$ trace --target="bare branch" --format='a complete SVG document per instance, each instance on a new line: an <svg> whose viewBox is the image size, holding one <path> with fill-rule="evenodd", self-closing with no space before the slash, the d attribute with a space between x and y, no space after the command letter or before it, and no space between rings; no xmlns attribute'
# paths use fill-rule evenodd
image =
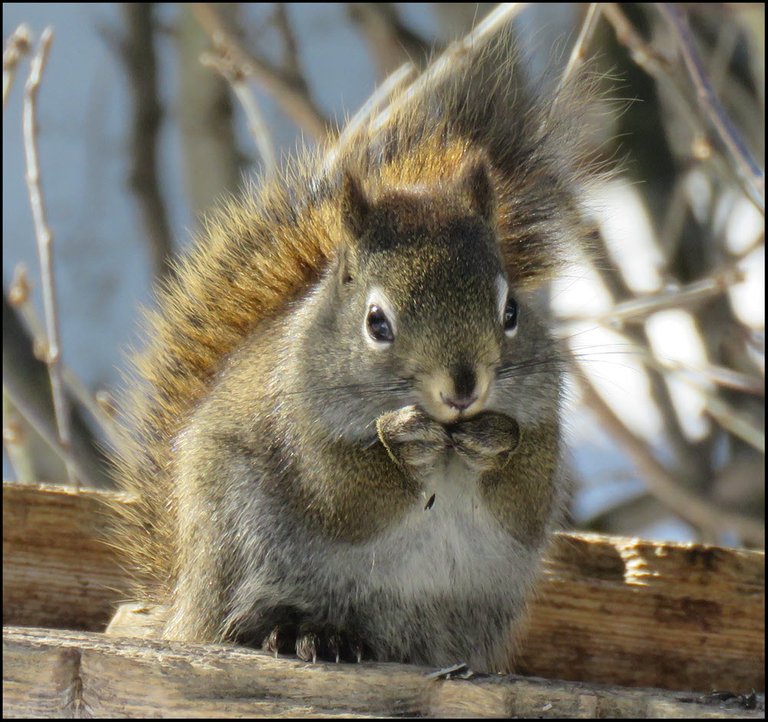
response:
<svg viewBox="0 0 768 722"><path fill-rule="evenodd" d="M78 489L80 483L72 461L71 448L70 413L62 379L60 335L53 262L53 236L49 226L42 193L37 144L37 129L36 116L37 96L53 37L51 27L44 30L32 62L25 90L23 118L23 131L27 170L26 178L37 240L37 246L41 269L41 275L46 324L47 347L46 360L48 365L59 443L64 452L68 476L72 484Z"/></svg>
<svg viewBox="0 0 768 722"><path fill-rule="evenodd" d="M45 332L31 302L30 295L30 286L26 268L23 264L19 264L15 267L11 283L8 288L7 299L9 304L16 310L31 334L34 348L46 349L45 338ZM120 433L114 420L101 409L96 398L74 372L60 359L62 377L66 387L74 399L87 409L96 420L112 443L117 443L120 437ZM43 361L46 354L42 353Z"/></svg>
<svg viewBox="0 0 768 722"><path fill-rule="evenodd" d="M41 415L38 408L28 399L26 394L16 392L13 387L4 383L2 392L7 395L16 410L32 428L52 449L65 465L69 473L73 474L78 481L83 480L90 488L98 488L99 484L91 477L86 467L73 452L71 448L66 448L51 428L46 418ZM79 485L75 485L75 489L79 489Z"/></svg>
<svg viewBox="0 0 768 722"><path fill-rule="evenodd" d="M568 81L583 65L587 56L587 51L589 47L596 28L601 16L601 3L590 3L578 37L573 48L567 65L559 84L559 89L566 85Z"/></svg>
<svg viewBox="0 0 768 722"><path fill-rule="evenodd" d="M394 3L347 3L347 16L358 25L362 34L366 37L370 51L376 61L379 77L385 77L407 62L421 66L430 54L430 45L412 30L404 24Z"/></svg>
<svg viewBox="0 0 768 722"><path fill-rule="evenodd" d="M633 61L668 91L667 96L676 106L680 114L695 134L695 142L691 153L699 158L708 157L712 145L707 132L694 106L688 101L686 91L675 79L669 67L668 61L660 56L654 48L642 38L617 3L604 3L601 8L603 14L614 29L618 42L628 48ZM723 165L743 189L748 198L764 213L764 198L755 198L754 188L732 163L726 161ZM728 160L732 159L729 153Z"/></svg>
<svg viewBox="0 0 768 722"><path fill-rule="evenodd" d="M273 143L268 126L263 116L253 93L246 82L244 76L230 58L205 52L200 58L200 62L205 66L214 69L229 83L234 93L244 110L250 131L263 163L265 176L273 175L277 167L277 162Z"/></svg>
<svg viewBox="0 0 768 722"><path fill-rule="evenodd" d="M245 158L239 148L234 126L235 100L227 81L200 63L200 56L210 48L210 38L201 27L190 7L185 5L180 10L175 32L175 41L178 65L177 112L174 117L178 124L182 143L184 182L193 216L197 218L214 206L223 193L234 191L240 184ZM239 6L227 3L220 8L222 12L237 19Z"/></svg>
<svg viewBox="0 0 768 722"><path fill-rule="evenodd" d="M35 472L35 466L28 438L24 427L22 418L13 404L3 385L2 401L3 423L3 445L6 451L8 459L15 475L15 480L22 483L34 483L39 480Z"/></svg>
<svg viewBox="0 0 768 722"><path fill-rule="evenodd" d="M336 143L326 152L324 168L328 172L339 155L370 122L371 118L389 98L393 96L410 82L416 74L416 68L410 63L406 63L390 75L386 79L368 99L358 111L346 124Z"/></svg>
<svg viewBox="0 0 768 722"><path fill-rule="evenodd" d="M284 111L300 127L305 130L318 140L324 140L333 134L332 125L318 107L311 95L308 84L302 75L276 68L266 60L247 50L233 32L229 30L214 5L207 3L194 3L193 7L196 17L211 38L215 48L228 57L244 76L254 78L273 95Z"/></svg>
<svg viewBox="0 0 768 722"><path fill-rule="evenodd" d="M28 53L31 47L31 33L29 28L25 23L16 28L7 41L4 48L3 55L3 106L4 108L10 93L14 80L16 67L21 58Z"/></svg>
<svg viewBox="0 0 768 722"><path fill-rule="evenodd" d="M579 375L578 379L585 404L597 415L606 431L620 444L642 474L642 478L651 493L673 512L705 533L720 535L735 531L741 539L749 543L764 545L765 533L763 524L757 520L725 512L719 507L699 497L679 485L674 477L655 457L644 442L632 433L592 387L588 380Z"/></svg>
<svg viewBox="0 0 768 722"><path fill-rule="evenodd" d="M469 53L476 53L498 32L528 7L529 3L502 3L493 11L470 33L462 39L454 43L412 83L410 87L392 104L378 115L372 124L373 132L385 125L395 108L408 103L422 94L425 89L440 83L443 77L451 73L457 60Z"/></svg>
<svg viewBox="0 0 768 722"><path fill-rule="evenodd" d="M764 379L754 377L717 365L710 364L700 367L693 367L687 366L678 361L657 360L657 367L661 369L682 372L699 379L698 385L711 384L748 394L759 396L765 396L765 388Z"/></svg>
<svg viewBox="0 0 768 722"><path fill-rule="evenodd" d="M765 434L764 429L760 429L751 419L736 410L729 404L719 397L712 395L706 399L706 409L710 416L718 422L722 427L754 448L764 454L765 450Z"/></svg>
<svg viewBox="0 0 768 722"><path fill-rule="evenodd" d="M172 238L167 212L160 189L157 168L157 148L162 112L158 97L151 3L124 3L122 7L127 27L127 33L120 45L133 100L133 110L130 149L131 166L129 184L137 200L152 260L154 278L163 278L172 273L171 259L173 252Z"/></svg>
<svg viewBox="0 0 768 722"><path fill-rule="evenodd" d="M743 280L743 273L738 267L730 265L720 271L712 273L708 278L658 293L636 298L616 304L609 312L599 315L569 317L561 319L564 323L588 321L611 326L615 326L627 321L641 321L651 314L661 310L682 307L699 303L718 297L733 285Z"/></svg>
<svg viewBox="0 0 768 722"><path fill-rule="evenodd" d="M752 157L741 136L722 106L704 68L689 30L687 19L678 5L670 3L658 3L660 10L673 29L686 67L696 92L699 103L728 153L737 173L750 193L751 199L764 211L764 173Z"/></svg>
<svg viewBox="0 0 768 722"><path fill-rule="evenodd" d="M283 39L283 64L284 72L289 76L300 79L302 78L302 74L297 41L291 25L286 6L286 3L275 3L274 21Z"/></svg>

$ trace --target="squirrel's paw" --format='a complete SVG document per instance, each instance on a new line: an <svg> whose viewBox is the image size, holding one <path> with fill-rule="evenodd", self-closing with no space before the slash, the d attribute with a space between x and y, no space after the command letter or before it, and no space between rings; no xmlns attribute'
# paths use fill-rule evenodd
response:
<svg viewBox="0 0 768 722"><path fill-rule="evenodd" d="M297 630L293 625L285 626L277 625L264 641L263 648L274 653L276 657L279 653L290 654L294 652L301 661L316 663L318 659L325 661L340 662L361 662L365 655L365 644L355 635L340 633L332 629L327 629L316 631L309 627L302 627Z"/></svg>
<svg viewBox="0 0 768 722"><path fill-rule="evenodd" d="M379 438L389 454L400 467L417 475L425 473L432 469L440 457L450 446L450 439L444 427L415 406L409 406L382 415L377 422L377 430Z"/></svg>
<svg viewBox="0 0 768 722"><path fill-rule="evenodd" d="M514 419L498 413L488 412L460 422L450 430L453 448L466 465L475 470L481 472L503 467L509 460L519 446L521 433L519 425Z"/></svg>

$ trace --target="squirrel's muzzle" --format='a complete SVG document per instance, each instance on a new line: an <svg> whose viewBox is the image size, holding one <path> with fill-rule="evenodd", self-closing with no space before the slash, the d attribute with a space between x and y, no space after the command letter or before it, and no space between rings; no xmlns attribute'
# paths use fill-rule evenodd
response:
<svg viewBox="0 0 768 722"><path fill-rule="evenodd" d="M424 409L434 418L443 423L453 423L460 417L470 417L482 411L488 396L493 376L489 370L480 365L461 364L453 367L449 370L441 370L425 376L421 385Z"/></svg>

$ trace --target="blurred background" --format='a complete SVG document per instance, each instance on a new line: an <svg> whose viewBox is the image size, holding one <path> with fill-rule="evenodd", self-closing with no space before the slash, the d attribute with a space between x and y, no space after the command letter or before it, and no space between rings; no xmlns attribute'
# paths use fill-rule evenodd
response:
<svg viewBox="0 0 768 722"><path fill-rule="evenodd" d="M470 32L495 4L431 3L197 4L9 4L3 4L3 403L3 479L29 482L78 480L84 486L110 486L105 461L117 410L115 398L128 348L140 345L139 306L152 304L152 284L170 270L169 257L187 246L203 212L227 194L273 168L301 142L310 145L334 134L394 72L403 84L415 77L429 57ZM584 196L584 215L594 230L595 253L579 255L547 293L554 324L574 356L566 412L569 470L575 486L570 519L574 528L661 539L764 547L764 179L765 73L764 4L604 4L537 4L523 7L512 21L529 81L546 99L569 64L574 46L602 73L607 102L594 119L594 149L618 170L612 179ZM69 409L71 444L60 442L46 361L51 359L24 146L24 89L43 29L55 32L37 95L37 140L44 207L51 232L63 390Z"/></svg>

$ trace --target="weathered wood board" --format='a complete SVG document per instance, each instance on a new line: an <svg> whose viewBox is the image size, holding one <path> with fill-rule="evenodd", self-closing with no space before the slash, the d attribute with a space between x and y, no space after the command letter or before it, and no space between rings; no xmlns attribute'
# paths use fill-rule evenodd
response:
<svg viewBox="0 0 768 722"><path fill-rule="evenodd" d="M119 566L115 553L104 541L110 516L104 500L117 497L104 492L88 491L74 492L70 487L47 485L27 485L3 483L3 623L28 626L67 628L97 631L104 629L126 589L126 576Z"/></svg>
<svg viewBox="0 0 768 722"><path fill-rule="evenodd" d="M324 716L447 717L504 716L561 718L764 717L764 697L750 696L723 701L716 696L655 690L622 688L510 676L486 676L463 680L446 680L427 673L431 670L396 664L309 664L235 646L182 644L152 640L108 637L102 634L13 627L3 629L4 682L3 687L3 716L185 717L206 718L245 716Z"/></svg>
<svg viewBox="0 0 768 722"><path fill-rule="evenodd" d="M560 534L545 561L545 577L537 600L532 604L527 634L523 637L516 671L540 676L629 685L708 691L714 689L765 690L765 553L695 544L672 544L587 534Z"/></svg>
<svg viewBox="0 0 768 722"><path fill-rule="evenodd" d="M709 692L714 689L743 693L764 690L764 553L696 545L669 544L586 534L559 534L545 560L543 578L514 666L516 672L544 677L623 685ZM116 590L126 585L111 548L100 541L109 519L103 500L116 498L99 492L74 493L62 487L4 485L3 624L102 631L123 595Z"/></svg>

